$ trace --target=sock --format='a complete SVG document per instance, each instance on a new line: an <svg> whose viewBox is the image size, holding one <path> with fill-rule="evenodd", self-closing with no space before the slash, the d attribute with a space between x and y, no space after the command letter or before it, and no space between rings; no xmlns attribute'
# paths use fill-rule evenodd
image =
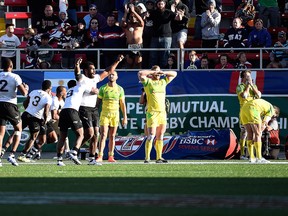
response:
<svg viewBox="0 0 288 216"><path fill-rule="evenodd" d="M163 140L156 140L155 146L156 152L156 158L157 160L162 159L162 155L163 145Z"/></svg>
<svg viewBox="0 0 288 216"><path fill-rule="evenodd" d="M152 148L152 144L153 140L148 140L147 138L145 145L145 160L149 161L150 159L150 155Z"/></svg>
<svg viewBox="0 0 288 216"><path fill-rule="evenodd" d="M247 140L247 149L250 156L250 159L255 159L254 150L254 145L252 143L254 142L251 140Z"/></svg>
<svg viewBox="0 0 288 216"><path fill-rule="evenodd" d="M245 144L246 140L244 139L245 140L241 139L240 139L239 143L240 141L240 146L241 156L245 156L246 155L245 152Z"/></svg>
<svg viewBox="0 0 288 216"><path fill-rule="evenodd" d="M262 157L262 142L254 142L254 144L256 152L256 158L261 159Z"/></svg>
<svg viewBox="0 0 288 216"><path fill-rule="evenodd" d="M75 155L77 155L79 150L78 148L74 147L73 147L72 151L73 155L75 152Z"/></svg>
<svg viewBox="0 0 288 216"><path fill-rule="evenodd" d="M31 158L39 151L34 145L30 150L26 156L26 158Z"/></svg>
<svg viewBox="0 0 288 216"><path fill-rule="evenodd" d="M113 157L114 156L114 152L108 152L108 156L112 156Z"/></svg>

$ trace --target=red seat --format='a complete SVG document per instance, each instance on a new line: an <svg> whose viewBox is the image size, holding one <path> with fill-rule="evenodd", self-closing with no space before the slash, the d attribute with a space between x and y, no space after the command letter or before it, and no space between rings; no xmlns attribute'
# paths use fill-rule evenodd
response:
<svg viewBox="0 0 288 216"><path fill-rule="evenodd" d="M61 63L62 58L62 54L61 53L58 53L54 54L52 61L54 63Z"/></svg>
<svg viewBox="0 0 288 216"><path fill-rule="evenodd" d="M83 61L86 61L87 59L87 57L85 53L81 54L75 54L75 59L77 59L81 57Z"/></svg>
<svg viewBox="0 0 288 216"><path fill-rule="evenodd" d="M10 7L27 7L27 11L29 11L29 6L28 8L27 0L4 0L4 6L7 6L7 12L11 11L10 10Z"/></svg>
<svg viewBox="0 0 288 216"><path fill-rule="evenodd" d="M22 41L19 47L20 48L26 48L27 46L27 41Z"/></svg>
<svg viewBox="0 0 288 216"><path fill-rule="evenodd" d="M29 12L5 12L5 19L8 20L12 20L12 25L13 23L16 28L16 20L19 19L28 20L28 26L31 26L31 13Z"/></svg>
<svg viewBox="0 0 288 216"><path fill-rule="evenodd" d="M90 13L88 12L76 12L78 20L79 19L83 19L84 17L85 16Z"/></svg>
<svg viewBox="0 0 288 216"><path fill-rule="evenodd" d="M231 0L222 0L222 5L225 6L234 6L234 2Z"/></svg>
<svg viewBox="0 0 288 216"><path fill-rule="evenodd" d="M221 14L221 18L229 18L233 19L235 15L235 12L233 11L222 11Z"/></svg>

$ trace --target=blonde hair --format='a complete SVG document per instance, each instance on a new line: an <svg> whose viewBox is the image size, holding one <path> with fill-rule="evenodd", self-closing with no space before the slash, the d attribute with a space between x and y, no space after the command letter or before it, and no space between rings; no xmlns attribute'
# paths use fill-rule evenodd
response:
<svg viewBox="0 0 288 216"><path fill-rule="evenodd" d="M26 28L24 32L24 34L35 35L35 32L33 28Z"/></svg>

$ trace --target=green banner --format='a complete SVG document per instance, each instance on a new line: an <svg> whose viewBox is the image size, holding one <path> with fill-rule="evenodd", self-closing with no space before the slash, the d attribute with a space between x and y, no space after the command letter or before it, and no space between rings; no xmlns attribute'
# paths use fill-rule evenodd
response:
<svg viewBox="0 0 288 216"><path fill-rule="evenodd" d="M170 96L166 97L170 100L170 112L167 119L167 129L166 133L171 135L182 134L188 131L202 131L212 129L218 129L229 128L233 130L238 137L240 132L239 127L239 103L236 95L223 95L211 96L203 95L199 96L195 95L181 95L177 96ZM126 96L126 102L128 117L128 124L126 128L119 126L118 135L124 136L129 135L134 135L143 133L145 121L144 107L138 103L139 99L138 97L130 96ZM263 96L264 99L279 107L281 111L279 121L280 134L281 138L281 143L284 143L287 132L287 120L288 114L286 110L287 100L288 96L272 96L274 97Z"/></svg>
<svg viewBox="0 0 288 216"><path fill-rule="evenodd" d="M170 100L170 111L167 118L167 126L166 135L173 135L182 134L188 131L203 131L211 129L218 129L229 128L233 130L238 138L240 133L239 126L239 103L236 95L221 95L213 96L203 95L199 96L195 95L181 95L177 96L170 96L166 97ZM144 107L139 102L139 97L135 96L126 96L126 103L128 118L128 125L124 128L119 124L118 136L136 135L143 134L145 122L145 116ZM279 123L281 143L284 145L287 134L287 121L288 115L286 107L288 96L263 96L262 98L279 107L281 112L278 121ZM28 128L25 128L22 133L19 150L22 150L23 146L30 136ZM56 151L56 145L54 144L44 145L43 151ZM22 103L25 97L18 97L18 105L22 113L24 110ZM70 130L69 135L70 145L74 145L74 135ZM11 134L13 130L12 126L8 124L7 127L6 135Z"/></svg>

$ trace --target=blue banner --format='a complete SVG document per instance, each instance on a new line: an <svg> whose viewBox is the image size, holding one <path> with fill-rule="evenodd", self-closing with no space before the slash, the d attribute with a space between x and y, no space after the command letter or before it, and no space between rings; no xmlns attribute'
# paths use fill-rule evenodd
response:
<svg viewBox="0 0 288 216"><path fill-rule="evenodd" d="M239 71L187 71L183 72L179 72L176 78L167 86L167 95L190 94L234 94L237 85L240 81L239 75ZM262 94L288 94L288 89L287 85L288 81L288 75L287 71L271 71L252 71L252 77L257 85ZM74 71L61 71L63 72L55 71L16 71L15 73L19 74L22 77L23 81L29 84L31 90L41 88L41 82L45 79L51 80L53 84L53 92L58 85L67 85L67 83L70 79L74 79ZM117 83L123 87L126 95L140 95L142 86L138 80L137 71L132 71L128 72L124 71L120 71ZM108 81L105 79L97 85L99 87Z"/></svg>
<svg viewBox="0 0 288 216"><path fill-rule="evenodd" d="M237 155L239 148L238 148L235 134L229 129L225 129L219 130L212 129L207 131L200 131L194 132L190 131L186 133L181 135L171 136L164 136L163 158L167 159L229 159ZM116 137L115 156L116 159L121 159L144 160L145 156L145 144L146 140L145 136L122 136ZM156 155L154 148L152 148L151 155L151 159L155 159ZM106 143L105 153L107 157L108 151L108 143ZM155 139L153 143L155 145Z"/></svg>

